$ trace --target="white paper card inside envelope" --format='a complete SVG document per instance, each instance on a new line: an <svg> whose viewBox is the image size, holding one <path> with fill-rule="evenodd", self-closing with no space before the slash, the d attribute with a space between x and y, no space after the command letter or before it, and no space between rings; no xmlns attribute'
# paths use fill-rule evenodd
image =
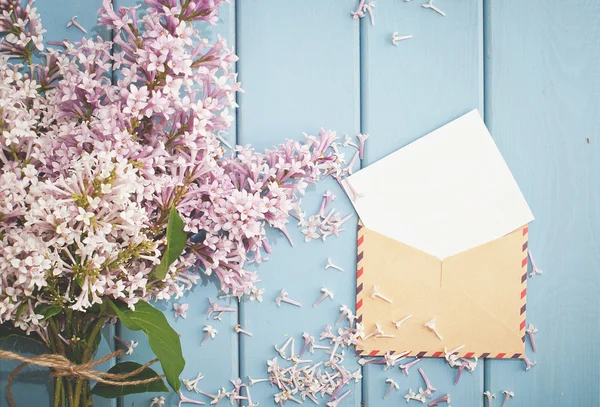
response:
<svg viewBox="0 0 600 407"><path fill-rule="evenodd" d="M362 196L353 199L353 204L365 227L434 256L441 260L499 238L532 221L533 216L516 182L476 109L350 176L348 180L354 190ZM348 186L344 180L344 188L349 191Z"/></svg>

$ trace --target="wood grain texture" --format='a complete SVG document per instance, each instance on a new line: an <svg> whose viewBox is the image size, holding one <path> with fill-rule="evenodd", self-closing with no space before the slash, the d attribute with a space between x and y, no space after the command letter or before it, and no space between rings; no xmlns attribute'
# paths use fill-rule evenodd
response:
<svg viewBox="0 0 600 407"><path fill-rule="evenodd" d="M483 35L482 26L483 6L480 1L435 1L436 5L446 13L446 17L421 7L422 2L408 2L392 0L382 0L376 2L374 27L364 18L361 31L362 57L363 131L369 134L363 165L368 165L474 108L483 109ZM458 385L454 386L455 371L438 359L426 359L415 366L423 369L437 390L435 397L450 393L453 405L478 406L482 401L484 362L480 362L474 373L463 375ZM405 403L402 397L410 387L415 393L424 382L415 368L406 379L397 368L385 373L380 366L367 366L364 370L364 402L371 407ZM383 401L387 386L385 378L390 376L400 384L400 390ZM393 46L391 40L393 31L403 35L413 35L412 39L399 42L397 46ZM390 174L390 187L393 187L393 174Z"/></svg>
<svg viewBox="0 0 600 407"><path fill-rule="evenodd" d="M363 165L368 165L475 107L485 112L486 123L537 218L529 230L530 248L544 274L528 281L527 319L539 328L537 354L527 353L539 364L526 374L522 362L506 360L482 362L473 374L464 373L459 386L453 386L454 372L439 359L420 362L439 394L450 393L456 406L483 406L483 389L496 393L495 407L502 403L501 390L513 390L517 395L507 406L600 406L600 344L599 255L600 201L600 138L595 120L600 112L600 4L591 0L553 1L476 0L470 1L435 0L435 4L447 13L446 18L421 7L422 1L376 0L374 27L367 20L353 21L349 14L358 0L319 1L239 0L221 9L221 23L214 29L202 23L201 33L212 38L218 33L233 42L237 36L242 86L246 92L240 98L237 126L227 138L262 150L290 138L299 139L304 131L315 134L320 127L335 129L340 134L370 133ZM177 303L189 302L188 319L174 321L171 304L159 305L181 336L187 364L182 378L192 378L200 371L206 376L199 388L212 393L238 376L266 377L266 360L276 356L272 346L282 344L288 335L295 335L297 350L303 331L315 335L337 318L339 305L354 303L355 255L355 229L352 225L339 239L306 243L293 222L289 229L296 245L293 249L279 232L270 232L274 250L259 271L265 291L263 304L242 302L239 313L226 315L222 322L206 320L207 297L217 297L215 282L205 281ZM406 378L397 368L386 372L378 365L363 368L364 380L342 404L357 406L362 401L370 407L405 405L401 395L424 384L415 368ZM48 38L79 40L84 34L65 25L74 14L92 35L107 33L94 28L101 0L37 0ZM47 373L35 368L24 371L14 389L19 405L48 405L50 389ZM338 197L333 206L348 214L352 207L334 181L330 180L309 189L302 205L309 215L317 211L323 191L330 188ZM271 406L274 389L263 383L252 388L253 400ZM303 308L276 307L274 300L282 288L304 304ZM5 405L4 384L14 364L0 362L0 405ZM129 396L118 403L122 406L148 406L152 395ZM205 322L218 329L217 339L199 348ZM312 308L322 286L332 289L336 299ZM154 357L142 339L132 358L140 363ZM384 401L387 376L396 379L402 388ZM101 355L113 346L111 328L105 329ZM393 47L390 37L393 31L414 37ZM240 338L232 331L238 321L255 335ZM323 269L327 256L345 269L344 273ZM119 329L121 337L138 340L142 336ZM96 406L114 407L116 402L98 399ZM168 406L177 406L178 397L170 393ZM208 402L204 396L186 392L188 396ZM135 0L118 0L118 5L132 5ZM347 367L356 367L348 356ZM348 161L354 151L346 149Z"/></svg>
<svg viewBox="0 0 600 407"><path fill-rule="evenodd" d="M238 10L238 47L240 58L238 68L245 93L241 95L241 107L238 113L240 145L250 143L259 150L281 143L285 138L302 139L302 132L316 134L320 127L337 130L342 139L344 132L353 135L359 132L359 23L350 19L349 12L355 5L353 0L330 2L311 0L302 2L273 0L242 0ZM282 345L290 334L295 338L296 352L300 350L303 331L317 337L327 324L334 324L339 315L340 304L354 308L356 225L352 220L347 222L348 228L339 238L331 237L324 241L305 242L293 219L287 227L295 244L293 249L278 230L268 234L274 246L268 261L260 265L259 274L265 291L263 304L241 302L241 324L254 335L241 338L241 377L266 377L266 360L278 356L273 347ZM347 214L353 212L350 203L335 181L330 179L308 190L301 204L308 216L318 213L323 192L329 188L338 198L329 206ZM252 387L252 400L266 406L273 405L274 389L263 383ZM361 401L361 385L352 383L350 395L341 402L339 406L358 406ZM278 309L274 301L284 287L289 293L290 297L302 303L302 309L284 304ZM316 309L311 305L320 297L321 286L334 291L334 300L325 300ZM347 348L344 366L353 371L359 367ZM346 271L324 270L328 256ZM304 359L321 360L328 356L317 349L313 355L306 353ZM355 151L347 149L348 161Z"/></svg>
<svg viewBox="0 0 600 407"><path fill-rule="evenodd" d="M527 320L537 326L537 353L532 353L528 343L527 351L530 358L539 364L526 373L522 362L493 361L486 364L486 388L499 395L504 389L516 392L509 406L595 406L600 404L598 361L600 357L600 301L599 248L600 212L600 166L597 116L600 110L600 3L591 1L547 1L535 0L524 2L486 0L486 119L494 138L519 184L536 218L529 228L529 247L544 275L528 279Z"/></svg>
<svg viewBox="0 0 600 407"><path fill-rule="evenodd" d="M102 5L102 0L54 0L50 1L38 0L35 3L41 18L42 25L47 31L44 35L46 40L60 41L66 38L72 42L80 41L84 38L94 38L99 36L106 40L110 38L110 34L105 27L100 27L97 23L98 16L97 11ZM67 25L73 17L76 17L76 21L88 31L87 35L74 26L67 27Z"/></svg>
<svg viewBox="0 0 600 407"><path fill-rule="evenodd" d="M84 37L88 38L99 36L105 39L109 38L108 32L97 25L97 11L101 6L102 0L55 0L51 1L37 1L36 6L40 15L43 26L47 31L44 35L45 41L59 41L67 38L73 42L79 41ZM44 406L52 404L50 398L53 393L53 382L47 369L35 367L28 367L19 374L18 379L12 386L13 396L19 406L31 406L35 405ZM17 362L0 361L0 406L6 406L6 381L11 372L18 364ZM30 355L38 354L45 351L43 347L32 346L28 341L21 343L8 342L0 344L3 348ZM103 329L101 343L98 350L98 355L104 355L113 351L113 344L114 326L108 326ZM116 407L116 400L110 400L94 397L94 404L99 407ZM87 29L87 35L75 27L66 28L66 26L73 16L77 16L77 21ZM99 369L108 370L114 362L108 362L98 366Z"/></svg>
<svg viewBox="0 0 600 407"><path fill-rule="evenodd" d="M444 0L434 3L448 15L443 17L435 12L421 7L421 2L407 2L392 0L377 1L375 12L376 25L372 26L364 19L361 41L363 45L362 60L363 130L370 134L364 162L366 166L418 138L475 108L483 109L482 1L465 1L455 2ZM402 35L413 35L412 39L401 41L395 48L391 42L392 32Z"/></svg>
<svg viewBox="0 0 600 407"><path fill-rule="evenodd" d="M205 377L198 385L198 389L215 395L221 387L231 388L229 380L239 377L238 338L233 329L238 322L238 313L225 313L220 321L206 318L206 311L209 305L207 298L237 308L237 301L225 300L217 300L218 292L218 283L214 278L206 278L203 273L201 283L185 294L183 298L166 303L162 302L154 305L165 313L170 324L180 335L186 365L180 379L194 379L200 371ZM219 23L214 27L205 22L195 24L201 36L214 42L220 34L231 46L235 46L235 1L222 6L219 10ZM140 342L133 355L122 360L132 360L142 363L155 357L148 345L145 334L138 332L132 332L119 325L119 335L126 340L135 340ZM178 395L172 392L157 394L148 393L125 396L121 402L123 406L149 406L152 397L163 395L167 400L166 406L177 406L179 399ZM189 304L187 319L179 318L175 321L172 302ZM204 334L202 330L207 323L217 330L216 339L208 340L200 347ZM206 402L211 401L204 396L188 391L182 386L181 391L188 397ZM236 142L235 123L227 134L222 135L232 144ZM136 0L116 0L119 5L132 5L140 2ZM156 370L160 372L160 367L155 365Z"/></svg>

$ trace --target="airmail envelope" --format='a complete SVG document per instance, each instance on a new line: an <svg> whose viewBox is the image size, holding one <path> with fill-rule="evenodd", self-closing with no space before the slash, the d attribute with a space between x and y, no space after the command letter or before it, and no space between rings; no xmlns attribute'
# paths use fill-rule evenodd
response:
<svg viewBox="0 0 600 407"><path fill-rule="evenodd" d="M356 315L368 335L379 324L385 335L369 337L358 351L362 355L383 355L388 351L397 352L410 351L410 355L437 357L444 355L443 348L452 349L464 345L458 355L467 357L520 358L524 354L528 223L533 220L533 216L517 184L477 111L473 110L465 115L348 177L343 184L360 218L358 238ZM439 338L423 324L434 319ZM372 296L375 286L391 303ZM413 315L397 328L394 322Z"/></svg>

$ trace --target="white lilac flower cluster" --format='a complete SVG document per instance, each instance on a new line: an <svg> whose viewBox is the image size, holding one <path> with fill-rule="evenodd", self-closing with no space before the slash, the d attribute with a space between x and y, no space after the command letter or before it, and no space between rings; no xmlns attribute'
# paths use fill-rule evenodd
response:
<svg viewBox="0 0 600 407"><path fill-rule="evenodd" d="M256 293L257 274L245 270L247 262L261 261L261 252L270 252L264 229L269 226L285 231L291 210L298 210L299 194L324 175L341 172L337 154L329 146L337 139L334 132L323 131L317 137L307 136L304 143L292 141L261 153L244 146L227 156L219 135L231 126L236 93L241 89L231 65L238 59L222 37L213 43L201 37L193 24L200 20L215 24L222 0L183 2L176 0L147 0L143 12L136 7L114 7L106 0L99 12L99 24L113 30L113 42L98 38L72 42L50 43L57 49L43 50L43 30L33 0L0 0L0 255L0 323L11 320L18 328L47 337L46 326L38 309L41 304L84 313L107 297L124 302L132 309L139 300L178 298L198 280L191 267L217 276L223 293L238 296ZM189 237L185 251L169 268L165 279L152 275L166 250L166 226L172 208L180 214Z"/></svg>

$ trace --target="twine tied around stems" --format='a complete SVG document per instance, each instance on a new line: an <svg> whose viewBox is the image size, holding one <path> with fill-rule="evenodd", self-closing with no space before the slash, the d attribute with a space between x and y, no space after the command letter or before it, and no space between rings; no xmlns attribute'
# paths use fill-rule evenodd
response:
<svg viewBox="0 0 600 407"><path fill-rule="evenodd" d="M115 358L123 354L124 350L118 350L97 360L81 364L76 364L59 354L45 354L33 357L27 357L5 350L0 350L0 360L15 360L23 362L13 370L7 380L7 397L10 407L16 407L11 390L11 386L15 378L24 367L28 365L32 365L51 368L53 377L69 377L79 379L93 380L99 383L116 386L131 386L148 384L163 379L166 375L162 375L142 380L123 381L140 373L145 369L158 361L157 358L150 361L131 372L118 374L97 371L93 368L107 361Z"/></svg>

